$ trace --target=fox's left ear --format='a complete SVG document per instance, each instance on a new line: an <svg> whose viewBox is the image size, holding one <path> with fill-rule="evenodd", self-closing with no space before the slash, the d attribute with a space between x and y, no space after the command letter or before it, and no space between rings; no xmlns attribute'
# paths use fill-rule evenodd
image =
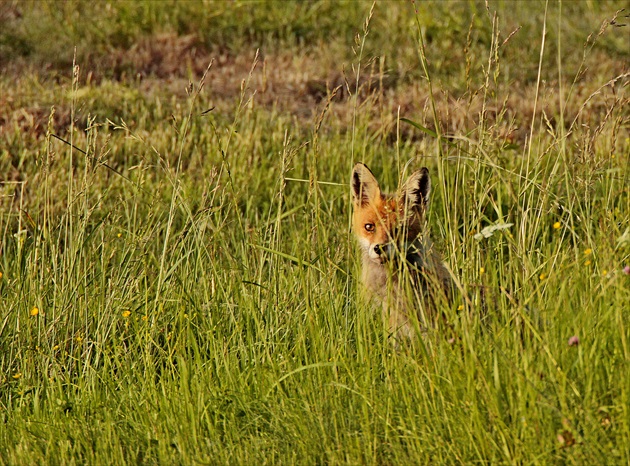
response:
<svg viewBox="0 0 630 466"><path fill-rule="evenodd" d="M379 198L381 195L379 184L371 171L364 163L358 163L354 166L351 178L351 187L353 199L353 203L358 207L362 207Z"/></svg>
<svg viewBox="0 0 630 466"><path fill-rule="evenodd" d="M412 174L403 185L401 192L402 204L407 209L426 209L429 201L429 197L431 189L431 185L428 168L424 167Z"/></svg>

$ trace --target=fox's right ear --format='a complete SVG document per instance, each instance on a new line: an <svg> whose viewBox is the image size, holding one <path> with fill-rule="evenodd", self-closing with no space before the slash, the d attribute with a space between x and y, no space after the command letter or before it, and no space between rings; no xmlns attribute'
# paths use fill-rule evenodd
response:
<svg viewBox="0 0 630 466"><path fill-rule="evenodd" d="M424 167L415 172L407 179L402 188L402 204L406 210L409 208L418 209L422 210L427 208L431 189L431 185L428 168Z"/></svg>
<svg viewBox="0 0 630 466"><path fill-rule="evenodd" d="M362 163L356 163L353 169L351 180L351 186L353 201L354 205L358 207L364 206L380 196L381 194L380 188L376 179L368 167Z"/></svg>

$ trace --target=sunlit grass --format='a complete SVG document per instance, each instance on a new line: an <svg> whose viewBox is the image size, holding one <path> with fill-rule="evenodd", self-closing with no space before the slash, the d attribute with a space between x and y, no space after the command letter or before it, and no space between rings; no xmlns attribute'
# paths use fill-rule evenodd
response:
<svg viewBox="0 0 630 466"><path fill-rule="evenodd" d="M213 67L174 96L159 88L166 80L151 81L143 94L141 81L106 79L90 83L80 57L72 78L53 80L41 73L2 82L3 93L15 98L2 130L0 202L0 447L2 464L180 464L348 463L352 464L521 463L627 464L630 454L629 325L630 279L630 140L628 134L627 79L610 74L609 61L589 76L598 92L587 96L564 89L565 109L584 109L564 124L555 98L561 84L546 82L536 89L536 73L520 82L521 70L538 67L544 5L539 4L522 20L536 49L523 54L490 9L453 4L467 15L461 21L439 3L434 16L420 4L387 10L378 3L367 23L371 3L340 7L341 22L317 19L335 6L319 2L298 7L312 15L282 29L280 18L297 14L289 4L257 10L250 19L251 41L262 37L300 53L303 39L343 30L328 52L344 48L346 100L328 94L314 106L312 119L258 101L260 64L238 76L240 92L223 100L213 87ZM414 343L393 347L376 308L360 299L359 262L349 229L349 171L355 161L366 161L392 189L406 167L429 166L434 188L429 220L433 237L455 279L459 297L445 320ZM548 21L550 50L580 49L592 31L586 52L616 54L621 46L613 26L587 22L584 11L573 5L550 6ZM415 69L382 95L357 92L372 57L396 48L384 32L389 20L403 29L394 33L415 46L398 54L399 66ZM119 18L119 37L100 36L98 44L132 43L142 32L123 28L145 13L149 30L190 14L191 4L172 11L140 2L102 13L104 24ZM400 87L425 96L422 113L399 113L417 126L392 117L384 101ZM535 89L538 107L533 119L527 105L502 106L512 94L531 96L505 78ZM480 99L466 132L444 114L468 111L460 103ZM560 66L543 53L541 74L558 76ZM35 89L44 105L44 127L35 125ZM582 58L571 57L561 73L578 72ZM227 10L213 20L228 26L237 14ZM425 72L417 49L419 34L424 34ZM520 20L498 6L510 26ZM45 44L33 51L35 65Z"/></svg>

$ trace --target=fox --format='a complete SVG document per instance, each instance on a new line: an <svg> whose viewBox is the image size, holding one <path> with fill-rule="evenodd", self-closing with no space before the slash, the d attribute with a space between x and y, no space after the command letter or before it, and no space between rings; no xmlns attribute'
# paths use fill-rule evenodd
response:
<svg viewBox="0 0 630 466"><path fill-rule="evenodd" d="M362 267L362 281L368 296L382 306L383 319L388 326L389 334L397 338L414 339L417 327L424 332L439 316L438 308L441 304L450 302L453 285L451 276L429 236L426 221L426 216L431 190L431 182L428 169L424 167L412 173L394 195L383 193L372 171L364 163L356 163L351 174L351 187L353 208L352 227L361 251Z"/></svg>

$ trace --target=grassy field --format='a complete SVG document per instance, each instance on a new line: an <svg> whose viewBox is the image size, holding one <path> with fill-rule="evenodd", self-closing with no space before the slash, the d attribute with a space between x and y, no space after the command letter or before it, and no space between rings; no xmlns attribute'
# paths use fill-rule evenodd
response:
<svg viewBox="0 0 630 466"><path fill-rule="evenodd" d="M0 10L0 464L630 464L630 80L629 13L619 1L491 1L485 2L154 2L4 1ZM377 309L360 299L359 264L350 228L349 174L356 161L366 162L390 190L416 167L428 166L434 183L429 226L460 291L446 318L419 340L394 348Z"/></svg>

